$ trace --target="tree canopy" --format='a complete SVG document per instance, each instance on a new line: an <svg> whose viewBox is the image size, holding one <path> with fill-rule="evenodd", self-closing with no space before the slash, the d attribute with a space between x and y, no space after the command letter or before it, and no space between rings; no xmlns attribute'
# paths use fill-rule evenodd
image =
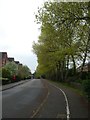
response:
<svg viewBox="0 0 90 120"><path fill-rule="evenodd" d="M41 34L40 34L38 42L33 44L33 50L36 55L37 55L38 61L39 64L37 68L37 72L40 74L44 74L50 78L54 76L54 78L62 80L67 78L68 72L69 74L69 69L72 69L72 72L75 76L77 66L82 65L82 67L81 71L82 71L86 61L90 58L90 2L66 2L45 2L43 7L38 9L38 13L36 15L36 20L37 24L41 24Z"/></svg>
<svg viewBox="0 0 90 120"><path fill-rule="evenodd" d="M5 64L1 69L1 73L2 71L1 77L6 78L11 78L11 80L13 76L16 76L20 78L18 79L24 79L28 77L30 77L31 73L30 68L29 70L28 66L24 65L20 65L15 63L16 62L8 62L7 64L6 62L6 66Z"/></svg>

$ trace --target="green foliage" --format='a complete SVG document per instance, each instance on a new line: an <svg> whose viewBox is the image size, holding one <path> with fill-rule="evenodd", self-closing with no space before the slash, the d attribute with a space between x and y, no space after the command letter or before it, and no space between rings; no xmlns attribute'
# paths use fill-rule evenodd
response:
<svg viewBox="0 0 90 120"><path fill-rule="evenodd" d="M16 75L17 75L18 67L18 65L13 62L8 62L4 67L5 69L9 71L11 76ZM3 74L3 73L2 72L2 74Z"/></svg>
<svg viewBox="0 0 90 120"><path fill-rule="evenodd" d="M10 78L11 77L11 73L10 70L6 69L7 68L2 68L2 78Z"/></svg>
<svg viewBox="0 0 90 120"><path fill-rule="evenodd" d="M31 74L30 69L26 66L23 65L18 67L18 72L17 76L22 79L28 78Z"/></svg>
<svg viewBox="0 0 90 120"><path fill-rule="evenodd" d="M31 75L30 69L26 66L24 65L20 66L22 65L17 65L17 64L13 62L10 62L6 64L2 69L2 76L3 78L7 78L11 79L12 83L13 81L13 76L15 75L16 76L16 80L14 81L22 80L20 79L25 79Z"/></svg>
<svg viewBox="0 0 90 120"><path fill-rule="evenodd" d="M89 100L90 100L90 80L83 80L82 84L84 92L85 92Z"/></svg>
<svg viewBox="0 0 90 120"><path fill-rule="evenodd" d="M88 54L90 50L89 46L90 46L89 34L90 26L88 21L90 20L89 14L88 16L89 11L88 7L90 3L76 2L70 2L72 3L64 2L45 2L44 6L41 9L40 7L36 16L36 21L41 24L41 34L39 37L38 43L34 43L33 46L33 50L36 55L37 55L38 59L37 75L38 74L42 75L44 74L49 77L52 78L52 77L56 77L56 79L66 79L66 78L68 75L68 73L75 75L76 73L77 61L83 63L83 67L85 62L88 57ZM71 73L69 72L69 68L72 68L73 73Z"/></svg>

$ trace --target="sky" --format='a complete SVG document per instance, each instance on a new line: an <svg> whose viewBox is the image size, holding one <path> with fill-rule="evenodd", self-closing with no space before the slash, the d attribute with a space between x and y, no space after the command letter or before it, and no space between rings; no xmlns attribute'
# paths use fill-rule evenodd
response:
<svg viewBox="0 0 90 120"><path fill-rule="evenodd" d="M32 47L33 41L37 41L40 34L40 30L39 28L40 26L36 24L35 19L35 13L37 12L37 8L43 5L43 3L47 0L0 0L0 52L7 52L9 58L10 57L14 57L15 60L18 61L23 64L28 66L31 70L32 74L35 70L37 65L38 65L37 61L37 57L36 56L32 51Z"/></svg>

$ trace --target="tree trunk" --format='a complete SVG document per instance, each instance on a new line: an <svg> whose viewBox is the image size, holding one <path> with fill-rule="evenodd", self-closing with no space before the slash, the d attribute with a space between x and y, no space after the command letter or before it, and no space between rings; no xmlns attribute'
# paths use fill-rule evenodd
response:
<svg viewBox="0 0 90 120"><path fill-rule="evenodd" d="M56 65L56 80L60 81L61 77L60 74L61 76L60 71L61 65L61 61L58 61Z"/></svg>
<svg viewBox="0 0 90 120"><path fill-rule="evenodd" d="M72 55L73 67L74 76L76 73L76 65L75 60L73 55Z"/></svg>
<svg viewBox="0 0 90 120"><path fill-rule="evenodd" d="M84 66L85 66L85 62L87 57L88 47L88 46L90 43L90 30L89 32L89 36L86 46L85 52L82 65L81 70L81 74L82 74Z"/></svg>
<svg viewBox="0 0 90 120"><path fill-rule="evenodd" d="M65 81L67 81L67 78L69 70L69 56L67 56L67 61L66 68L65 77Z"/></svg>
<svg viewBox="0 0 90 120"><path fill-rule="evenodd" d="M65 73L64 75L66 66L65 63L65 58L62 62L61 67L61 81L64 81L65 77Z"/></svg>

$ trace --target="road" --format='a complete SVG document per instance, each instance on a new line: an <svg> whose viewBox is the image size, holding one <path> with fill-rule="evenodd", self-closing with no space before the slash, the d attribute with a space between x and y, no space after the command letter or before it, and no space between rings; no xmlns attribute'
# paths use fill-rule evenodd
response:
<svg viewBox="0 0 90 120"><path fill-rule="evenodd" d="M61 119L66 118L69 120L69 117L74 118L88 118L88 107L86 101L79 95L73 91L72 92L69 88L61 87L60 89L54 86L46 80L34 79L33 80L29 80L29 81L25 83L14 87L6 90L2 92L2 117L5 118L63 118ZM69 111L70 115L68 117L68 113Z"/></svg>

